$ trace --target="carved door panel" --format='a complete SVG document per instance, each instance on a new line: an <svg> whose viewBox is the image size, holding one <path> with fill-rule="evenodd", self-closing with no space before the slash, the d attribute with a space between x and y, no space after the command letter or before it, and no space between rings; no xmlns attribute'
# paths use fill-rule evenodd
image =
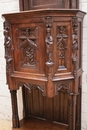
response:
<svg viewBox="0 0 87 130"><path fill-rule="evenodd" d="M71 70L72 58L71 60L72 54L71 50L72 46L72 36L69 34L71 33L70 22L64 22L66 23L62 22L57 22L59 23L54 23L54 34L53 32L54 36L53 35L54 39L54 60L55 58L54 63L54 73L58 74L56 73L70 72Z"/></svg>
<svg viewBox="0 0 87 130"><path fill-rule="evenodd" d="M33 24L21 24L13 27L13 32L14 30L13 37L13 41L14 41L13 45L15 49L14 52L14 71L26 72L33 73L31 72L40 73L45 73L44 60L45 59L44 56L44 51L45 53L44 48L45 50L44 43L44 35L42 35L44 28L43 30L43 26L42 22L41 24L35 24L31 23Z"/></svg>

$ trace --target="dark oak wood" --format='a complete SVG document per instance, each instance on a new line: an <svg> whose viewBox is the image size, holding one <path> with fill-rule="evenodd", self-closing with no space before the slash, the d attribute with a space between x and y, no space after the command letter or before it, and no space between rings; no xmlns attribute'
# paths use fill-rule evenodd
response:
<svg viewBox="0 0 87 130"><path fill-rule="evenodd" d="M19 128L20 126L19 121L18 112L17 101L16 90L11 90L10 93L11 93L12 107L12 112L13 116L12 114L13 127L15 128Z"/></svg>
<svg viewBox="0 0 87 130"><path fill-rule="evenodd" d="M64 9L62 8L73 9L79 9L79 0L49 0L51 1L47 0L49 1L45 0L19 0L20 10L22 11L35 9L39 9L52 8L61 8Z"/></svg>
<svg viewBox="0 0 87 130"><path fill-rule="evenodd" d="M11 94L13 114L13 127L19 127L19 122L17 108L17 101L16 92L21 86L23 90L23 106L24 106L23 110L24 118L31 118L31 117L40 119L45 120L45 124L48 121L54 124L57 124L57 128L60 130L60 128L64 129L75 130L81 130L81 88L82 62L81 50L82 46L82 21L85 13L76 9L55 9L45 9L26 11L21 12L17 13L5 14L3 16L5 19L4 25L5 49L6 67L7 81L10 91L11 89ZM39 129L43 129L43 122ZM32 122L35 121L31 121L30 129L32 129ZM47 129L52 128L48 125L46 125ZM25 129L27 129L26 127L25 125ZM55 128L52 129L56 130Z"/></svg>

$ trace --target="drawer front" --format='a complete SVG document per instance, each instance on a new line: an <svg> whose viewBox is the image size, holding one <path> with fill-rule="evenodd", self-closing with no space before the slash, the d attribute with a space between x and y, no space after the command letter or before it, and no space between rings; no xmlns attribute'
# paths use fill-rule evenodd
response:
<svg viewBox="0 0 87 130"><path fill-rule="evenodd" d="M13 26L13 45L15 49L14 50L13 58L14 60L14 71L26 72L35 73L45 73L45 59L44 55L45 51L44 40L44 27L43 23L33 23L29 24L21 24Z"/></svg>

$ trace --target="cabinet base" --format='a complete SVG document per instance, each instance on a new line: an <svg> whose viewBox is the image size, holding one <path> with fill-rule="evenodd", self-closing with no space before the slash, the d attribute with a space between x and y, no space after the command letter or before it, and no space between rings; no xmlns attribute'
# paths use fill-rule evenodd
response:
<svg viewBox="0 0 87 130"><path fill-rule="evenodd" d="M13 128L12 130L66 130L68 129L64 126L59 125L51 122L47 122L42 120L31 118L29 119L24 119L20 121L20 128L15 128L17 129Z"/></svg>

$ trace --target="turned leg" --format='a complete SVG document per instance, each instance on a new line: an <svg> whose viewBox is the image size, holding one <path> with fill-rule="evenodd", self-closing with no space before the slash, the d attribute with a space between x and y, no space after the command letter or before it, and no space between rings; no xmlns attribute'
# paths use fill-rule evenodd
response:
<svg viewBox="0 0 87 130"><path fill-rule="evenodd" d="M17 100L16 90L12 90L10 91L11 95L12 107L12 116L13 128L19 128L20 127L18 113Z"/></svg>
<svg viewBox="0 0 87 130"><path fill-rule="evenodd" d="M22 93L23 101L23 118L27 119L27 112L28 114L27 110L27 106L25 105L27 105L26 100L26 96L25 89L26 89L23 85L22 89Z"/></svg>
<svg viewBox="0 0 87 130"><path fill-rule="evenodd" d="M67 130L75 130L76 120L76 95L72 95L74 96L70 96L68 103L69 103L69 110L68 117L69 129Z"/></svg>

